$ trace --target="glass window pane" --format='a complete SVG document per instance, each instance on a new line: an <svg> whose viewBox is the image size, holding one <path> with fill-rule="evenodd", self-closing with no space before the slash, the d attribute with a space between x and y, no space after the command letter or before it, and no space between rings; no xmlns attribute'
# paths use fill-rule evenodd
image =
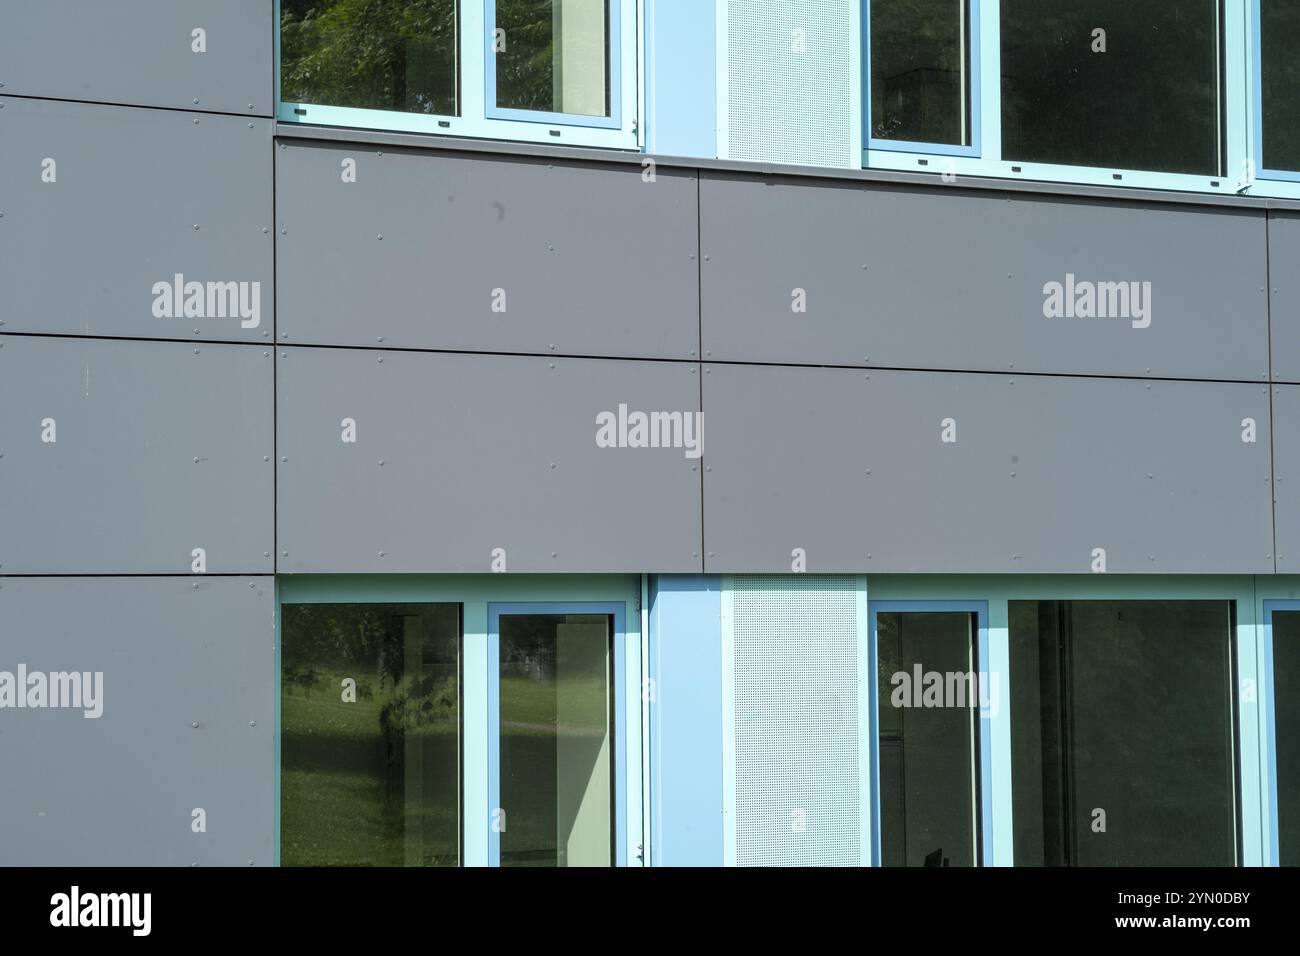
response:
<svg viewBox="0 0 1300 956"><path fill-rule="evenodd" d="M459 604L286 604L281 613L281 861L285 865L456 866L459 858L460 655L461 637Z"/></svg>
<svg viewBox="0 0 1300 956"><path fill-rule="evenodd" d="M1214 601L1026 602L1010 603L1014 840L1016 865L1118 866L1231 866L1235 863L1236 827L1231 603Z"/></svg>
<svg viewBox="0 0 1300 956"><path fill-rule="evenodd" d="M288 102L451 116L458 114L457 0L281 0L281 101Z"/></svg>
<svg viewBox="0 0 1300 956"><path fill-rule="evenodd" d="M597 117L610 116L609 65L609 19L608 0L497 0L494 45L496 56L497 107Z"/></svg>
<svg viewBox="0 0 1300 956"><path fill-rule="evenodd" d="M870 5L871 137L879 139L958 145L970 143L968 124L969 81L967 0L872 0Z"/></svg>
<svg viewBox="0 0 1300 956"><path fill-rule="evenodd" d="M606 615L578 614L570 615L503 615L500 620L500 789L505 828L500 837L501 866L609 866L613 864L614 816L612 650L612 620Z"/></svg>
<svg viewBox="0 0 1300 956"><path fill-rule="evenodd" d="M1003 155L1005 160L1222 176L1219 0L1162 0L1158 4L1121 0L1001 0L1001 24Z"/></svg>
<svg viewBox="0 0 1300 956"><path fill-rule="evenodd" d="M973 866L976 859L976 758L979 697L972 615L965 613L902 612L877 614L881 860L886 866Z"/></svg>
<svg viewBox="0 0 1300 956"><path fill-rule="evenodd" d="M1300 54L1300 0L1260 0L1260 46L1261 50L1263 167L1270 169L1300 171Z"/></svg>
<svg viewBox="0 0 1300 956"><path fill-rule="evenodd" d="M1272 616L1274 712L1275 716L1276 767L1280 863L1289 866L1300 865L1300 611L1275 611Z"/></svg>

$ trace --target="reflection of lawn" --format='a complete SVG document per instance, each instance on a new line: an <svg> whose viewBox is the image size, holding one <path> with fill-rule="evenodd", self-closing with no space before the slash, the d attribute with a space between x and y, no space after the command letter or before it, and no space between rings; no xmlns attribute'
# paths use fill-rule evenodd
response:
<svg viewBox="0 0 1300 956"><path fill-rule="evenodd" d="M281 688L281 862L286 865L403 865L406 861L406 830L424 847L416 855L427 863L455 864L459 783L457 779L458 714L440 707L434 719L391 741L395 753L390 756L380 728L380 711L389 700L386 691L345 704L341 698L343 674L324 674L308 694L299 684ZM517 804L508 817L506 847L554 847L555 779L555 732L557 683L512 677L501 679L502 712L506 719L502 739L504 797ZM558 681L558 689L582 713L600 712L606 691L600 680ZM419 740L424 766L425 798L405 807L402 763L413 740Z"/></svg>

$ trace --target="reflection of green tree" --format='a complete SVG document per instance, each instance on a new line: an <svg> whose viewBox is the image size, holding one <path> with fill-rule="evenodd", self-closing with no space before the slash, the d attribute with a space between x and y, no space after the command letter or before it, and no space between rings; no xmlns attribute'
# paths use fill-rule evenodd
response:
<svg viewBox="0 0 1300 956"><path fill-rule="evenodd" d="M281 0L281 69L283 101L446 115L457 113L457 24L455 0ZM497 58L499 89L508 92L509 106L530 109L551 109L554 98L552 60L553 0L497 0L497 25L506 30L505 49Z"/></svg>
<svg viewBox="0 0 1300 956"><path fill-rule="evenodd" d="M456 29L454 0L281 0L281 51L282 97L285 101L439 114L456 113Z"/></svg>
<svg viewBox="0 0 1300 956"><path fill-rule="evenodd" d="M282 764L282 860L287 864L454 864L456 860L459 624L455 607L434 605L302 604L282 608L281 760ZM348 677L357 681L356 701L344 701L343 684Z"/></svg>

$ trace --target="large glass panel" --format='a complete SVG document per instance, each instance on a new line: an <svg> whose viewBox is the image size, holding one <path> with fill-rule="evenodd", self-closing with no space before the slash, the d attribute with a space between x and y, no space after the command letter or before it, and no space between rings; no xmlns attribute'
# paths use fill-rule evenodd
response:
<svg viewBox="0 0 1300 956"><path fill-rule="evenodd" d="M888 866L973 866L977 858L976 794L979 687L975 657L975 628L971 614L947 612L878 613L877 636L881 834L881 863Z"/></svg>
<svg viewBox="0 0 1300 956"><path fill-rule="evenodd" d="M457 0L281 0L281 100L286 102L442 115L458 114Z"/></svg>
<svg viewBox="0 0 1300 956"><path fill-rule="evenodd" d="M1300 865L1300 611L1274 611L1272 617L1273 661L1273 695L1275 720L1276 768L1280 861L1282 865L1293 866Z"/></svg>
<svg viewBox="0 0 1300 956"><path fill-rule="evenodd" d="M609 63L609 0L496 0L496 20L493 47L496 57L497 107L505 108L598 117L610 116Z"/></svg>
<svg viewBox="0 0 1300 956"><path fill-rule="evenodd" d="M460 607L453 604L285 604L281 612L281 862L286 865L456 866L459 857Z"/></svg>
<svg viewBox="0 0 1300 956"><path fill-rule="evenodd" d="M878 139L960 145L970 143L968 109L970 83L968 49L967 0L872 0L870 6L871 137Z"/></svg>
<svg viewBox="0 0 1300 956"><path fill-rule="evenodd" d="M500 672L500 791L505 827L499 838L501 866L608 866L613 864L614 814L612 652L612 619L605 614L537 615L501 615L499 636Z"/></svg>
<svg viewBox="0 0 1300 956"><path fill-rule="evenodd" d="M1260 0L1260 32L1263 166L1270 169L1300 171L1300 54L1300 0Z"/></svg>
<svg viewBox="0 0 1300 956"><path fill-rule="evenodd" d="M1117 0L1001 0L1001 24L1003 156L1005 160L1222 176L1220 0L1162 0L1152 3Z"/></svg>
<svg viewBox="0 0 1300 956"><path fill-rule="evenodd" d="M1009 603L1012 701L1014 848L1016 865L1117 866L1231 866L1235 863L1236 821L1231 602L1222 601L1022 601Z"/></svg>

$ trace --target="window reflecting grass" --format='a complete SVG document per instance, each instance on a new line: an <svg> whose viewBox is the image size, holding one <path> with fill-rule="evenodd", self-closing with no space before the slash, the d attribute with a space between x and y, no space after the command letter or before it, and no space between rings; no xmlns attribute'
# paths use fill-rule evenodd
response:
<svg viewBox="0 0 1300 956"><path fill-rule="evenodd" d="M281 862L286 865L456 866L459 846L459 609L458 605L302 604L282 607L281 694Z"/></svg>

